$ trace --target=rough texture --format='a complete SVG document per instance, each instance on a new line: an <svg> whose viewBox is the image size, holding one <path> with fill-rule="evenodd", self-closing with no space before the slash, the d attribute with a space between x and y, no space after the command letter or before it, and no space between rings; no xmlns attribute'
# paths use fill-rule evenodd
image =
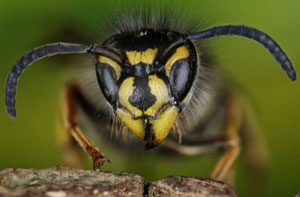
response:
<svg viewBox="0 0 300 197"><path fill-rule="evenodd" d="M151 182L148 189L148 197L159 196L179 196L190 197L194 196L201 197L235 197L236 195L232 189L224 183L207 179L196 178L180 177L170 176L162 180L155 182Z"/></svg>
<svg viewBox="0 0 300 197"><path fill-rule="evenodd" d="M223 196L236 196L232 190L228 186L221 182L205 179L181 177L168 177L160 181L150 183L144 188L144 180L141 176L127 173L105 172L100 172L76 169L62 166L57 166L47 169L38 170L32 169L14 169L12 168L0 170L0 197L11 196L30 196L53 197L59 197L78 196L82 197L93 196L146 196L150 197L155 196L198 196L202 197Z"/></svg>
<svg viewBox="0 0 300 197"><path fill-rule="evenodd" d="M74 169L68 167L58 166L51 168L42 170L28 169L4 169L0 171L0 197L9 196L35 196L58 197L79 196L83 197L88 196L143 196L144 182L142 177L134 174L122 173L100 172L85 170Z"/></svg>

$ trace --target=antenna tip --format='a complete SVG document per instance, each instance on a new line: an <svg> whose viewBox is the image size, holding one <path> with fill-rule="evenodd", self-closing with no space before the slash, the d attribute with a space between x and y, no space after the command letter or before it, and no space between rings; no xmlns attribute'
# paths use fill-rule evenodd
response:
<svg viewBox="0 0 300 197"><path fill-rule="evenodd" d="M292 81L296 81L297 77L296 73L294 69L290 69L292 70L289 70L286 72L288 76L291 80Z"/></svg>
<svg viewBox="0 0 300 197"><path fill-rule="evenodd" d="M14 109L7 109L7 112L10 117L14 119L16 118L16 110Z"/></svg>

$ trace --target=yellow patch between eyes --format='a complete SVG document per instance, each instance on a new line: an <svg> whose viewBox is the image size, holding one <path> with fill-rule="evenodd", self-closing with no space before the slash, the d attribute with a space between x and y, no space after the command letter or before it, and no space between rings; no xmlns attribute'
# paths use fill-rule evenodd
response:
<svg viewBox="0 0 300 197"><path fill-rule="evenodd" d="M144 112L145 115L152 116L156 115L156 114L161 107L169 101L168 88L161 78L159 78L155 75L150 75L148 84L151 90L151 94L155 96L156 98L156 102Z"/></svg>
<svg viewBox="0 0 300 197"><path fill-rule="evenodd" d="M142 62L142 63L149 64L153 64L154 61L156 57L158 50L156 49L148 49L145 51L126 51L126 55L130 64L133 65L135 65Z"/></svg>
<svg viewBox="0 0 300 197"><path fill-rule="evenodd" d="M188 50L185 46L182 46L177 48L175 53L170 57L166 63L165 68L166 74L169 78L171 70L174 63L179 60L182 59L188 58L190 54Z"/></svg>
<svg viewBox="0 0 300 197"><path fill-rule="evenodd" d="M115 61L111 59L104 56L100 56L99 58L99 62L102 63L107 64L113 68L116 74L117 78L117 80L119 79L121 72L121 66Z"/></svg>

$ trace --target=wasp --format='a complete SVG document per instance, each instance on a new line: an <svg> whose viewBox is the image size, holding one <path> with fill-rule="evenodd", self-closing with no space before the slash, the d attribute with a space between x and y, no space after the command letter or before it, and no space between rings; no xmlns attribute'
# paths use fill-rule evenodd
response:
<svg viewBox="0 0 300 197"><path fill-rule="evenodd" d="M267 34L257 29L242 25L221 25L197 31L192 31L187 28L183 29L166 20L156 20L151 17L142 14L137 18L132 16L129 23L127 18L121 18L115 23L119 26L112 35L103 40L101 44L81 44L60 42L48 44L32 49L19 59L12 68L6 79L5 98L5 106L10 117L16 118L16 92L18 81L25 69L38 60L51 56L62 54L89 54L93 61L93 78L98 88L89 91L97 94L96 102L91 102L88 87L84 87L76 81L69 81L64 88L64 110L63 114L66 130L92 159L94 169L98 169L105 163L110 161L106 155L88 138L78 122L78 114L80 110L84 111L85 115L99 124L97 134L106 135L117 130L122 134L129 132L133 135L125 140L129 146L137 141L145 141L145 149L151 149L158 146L167 148L183 154L193 155L215 150L223 149L223 154L211 174L211 178L223 181L240 153L241 147L241 137L240 132L246 122L247 115L242 103L226 84L218 70L218 63L214 61L210 54L201 43L202 40L223 36L239 36L253 40L264 46L274 58L292 81L296 81L296 73L289 58L276 41Z"/></svg>

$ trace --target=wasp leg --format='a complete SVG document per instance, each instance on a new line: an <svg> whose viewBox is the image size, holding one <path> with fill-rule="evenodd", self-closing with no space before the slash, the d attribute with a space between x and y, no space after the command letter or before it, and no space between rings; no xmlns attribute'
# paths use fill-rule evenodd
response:
<svg viewBox="0 0 300 197"><path fill-rule="evenodd" d="M72 136L69 130L66 129L63 122L62 116L59 116L58 120L57 121L57 141L63 153L63 157L66 162L72 166L78 168L82 168L84 167L83 158L83 153L80 151L82 150L78 145L78 144L74 138Z"/></svg>
<svg viewBox="0 0 300 197"><path fill-rule="evenodd" d="M224 130L223 130L221 135L209 139L203 140L194 140L192 143L187 141L183 144L177 144L174 140L170 139L165 140L164 145L171 149L176 151L182 154L189 155L196 155L211 152L215 152L219 150L224 150L225 152L224 154L218 162L212 173L210 177L217 180L224 180L233 164L240 152L240 137L239 132L241 127L242 113L242 108L240 102L232 96L228 96L230 97L226 97L226 103L225 105L226 109Z"/></svg>
<svg viewBox="0 0 300 197"><path fill-rule="evenodd" d="M210 176L212 179L219 180L224 180L224 179L228 174L235 161L240 153L241 148L240 143L240 137L239 132L241 127L242 113L241 107L238 101L232 97L231 96L228 100L227 113L227 118L225 124L224 132L226 140L225 142L229 145L226 149L224 154L218 162Z"/></svg>
<svg viewBox="0 0 300 197"><path fill-rule="evenodd" d="M221 149L225 149L230 146L228 143L228 141L223 137L219 137L221 138L217 138L206 140L197 141L197 145L187 145L179 144L173 140L167 139L165 141L163 145L175 151L184 155L187 155L192 156L206 153L210 152L214 152Z"/></svg>
<svg viewBox="0 0 300 197"><path fill-rule="evenodd" d="M64 93L64 99L66 108L65 111L65 125L66 127L74 138L79 144L83 149L83 150L89 154L93 161L93 167L95 170L100 168L105 162L110 162L103 153L88 140L83 134L77 123L76 117L77 113L77 108L76 95L81 94L79 89L75 84L71 82L66 85Z"/></svg>

